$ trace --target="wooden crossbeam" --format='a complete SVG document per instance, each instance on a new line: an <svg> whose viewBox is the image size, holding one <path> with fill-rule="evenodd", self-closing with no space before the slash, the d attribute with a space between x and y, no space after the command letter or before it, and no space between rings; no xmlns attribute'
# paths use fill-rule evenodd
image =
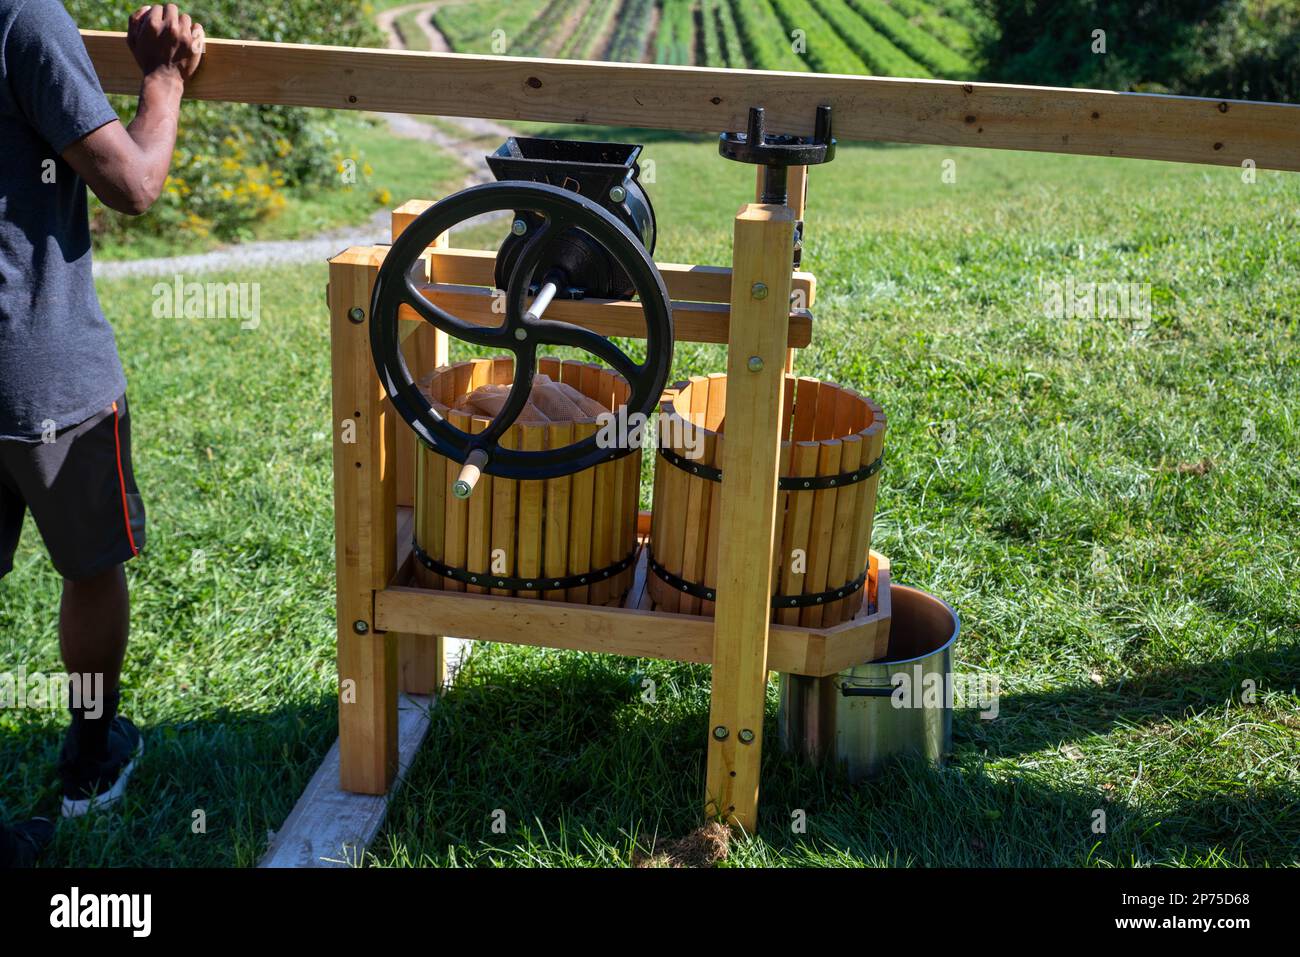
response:
<svg viewBox="0 0 1300 957"><path fill-rule="evenodd" d="M833 106L836 135L845 141L881 141L1126 157L1235 166L1250 161L1260 168L1300 171L1300 106L1192 97L950 81L430 53L208 39L204 61L186 94L200 99L404 113L585 124L711 133L744 128L749 106L763 105L772 131L810 134L817 105ZM81 31L104 88L111 93L137 93L141 76L120 32Z"/></svg>
<svg viewBox="0 0 1300 957"><path fill-rule="evenodd" d="M689 302L728 303L730 295L731 268L722 266L693 265L656 262L671 299ZM494 272L497 253L493 250L475 250L459 248L430 249L430 270L432 282L442 284L492 287L495 283ZM792 289L799 295L802 306L809 307L815 303L815 277L810 272L796 271L792 278Z"/></svg>
<svg viewBox="0 0 1300 957"><path fill-rule="evenodd" d="M645 338L646 328L642 308L636 301L600 300L566 300L556 299L547 310L546 318L568 322L583 326L602 335ZM425 298L465 321L485 326L500 325L504 317L496 309L497 296L486 287L425 284L419 287ZM729 340L730 308L728 304L707 302L673 302L674 339L680 341L725 343ZM790 312L788 348L806 348L812 337L812 316L807 310L799 309ZM414 309L403 304L397 313L400 321L423 322Z"/></svg>

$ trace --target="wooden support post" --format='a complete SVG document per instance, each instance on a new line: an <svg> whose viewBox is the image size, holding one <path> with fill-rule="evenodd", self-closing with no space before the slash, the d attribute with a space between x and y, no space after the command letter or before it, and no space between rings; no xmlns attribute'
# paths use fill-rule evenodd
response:
<svg viewBox="0 0 1300 957"><path fill-rule="evenodd" d="M409 694L431 695L439 693L446 681L445 637L398 633L397 637L399 685L401 692ZM448 334L423 321L403 344L405 359L417 378L449 362ZM399 422L396 426L399 489L397 499L398 505L413 506L418 491L415 487L415 460L417 441L414 432ZM392 212L392 240L396 240L418 215L431 204L420 201L410 201ZM418 267L424 270L422 280L429 281L430 254L426 251ZM450 237L446 232L435 239L430 248L448 248Z"/></svg>
<svg viewBox="0 0 1300 957"><path fill-rule="evenodd" d="M337 650L339 679L340 785L345 791L384 794L396 773L398 750L398 686L396 636L375 629L374 594L392 580L396 559L396 485L394 416L374 371L370 355L368 324L371 292L382 258L382 251L367 247L349 249L330 262L330 290L333 399L337 617Z"/></svg>
<svg viewBox="0 0 1300 957"><path fill-rule="evenodd" d="M706 813L752 833L757 826L757 806L767 680L767 659L779 447L791 283L794 213L788 206L750 204L741 208L735 222L726 404L727 435L745 437L745 441L727 441L723 446L720 526L723 530L719 557L707 766Z"/></svg>

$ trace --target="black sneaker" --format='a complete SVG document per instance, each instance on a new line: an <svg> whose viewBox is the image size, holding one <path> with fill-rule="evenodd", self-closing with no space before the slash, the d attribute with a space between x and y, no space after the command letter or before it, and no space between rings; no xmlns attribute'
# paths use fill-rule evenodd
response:
<svg viewBox="0 0 1300 957"><path fill-rule="evenodd" d="M0 824L0 868L26 868L33 867L38 857L52 841L55 833L55 825L48 819L38 817L9 826Z"/></svg>
<svg viewBox="0 0 1300 957"><path fill-rule="evenodd" d="M143 749L143 737L131 721L119 716L114 718L108 734L106 756L103 760L94 760L78 755L74 737L70 732L65 742L59 770L63 781L62 815L66 818L78 817L96 808L106 808L120 800L125 791L126 784Z"/></svg>

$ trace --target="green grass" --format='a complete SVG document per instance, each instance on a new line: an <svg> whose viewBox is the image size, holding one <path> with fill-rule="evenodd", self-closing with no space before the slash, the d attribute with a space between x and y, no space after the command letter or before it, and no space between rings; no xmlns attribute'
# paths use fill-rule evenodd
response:
<svg viewBox="0 0 1300 957"><path fill-rule="evenodd" d="M392 135L382 120L368 115L336 111L331 117L339 136L339 152L356 160L356 182L310 186L286 192L286 204L279 213L260 222L242 238L246 240L284 240L309 238L327 230L363 222L370 216L414 196L432 195L434 191L460 181L465 172L458 162L431 144L417 143ZM117 236L97 237L93 254L103 261L192 254L214 249L222 243L214 238L186 232L160 236L137 234L125 240Z"/></svg>
<svg viewBox="0 0 1300 957"><path fill-rule="evenodd" d="M1300 453L1300 252L1295 245L1300 177L1262 172L1248 187L1232 169L956 149L843 147L833 165L812 170L806 264L819 275L818 329L798 368L874 396L890 416L874 546L892 557L895 579L944 596L963 617L956 670L999 675L1003 695L995 722L958 711L953 762L943 771L911 765L858 789L779 753L770 709L759 835L734 848L732 864L1296 865L1300 841L1300 676L1296 460ZM251 864L334 736L329 387L322 267L226 277L263 283L263 324L247 332L234 322L154 320L148 281L106 282L100 290L126 360L136 422L138 470L150 510L150 550L132 565L135 632L127 666L128 706L151 742L122 815L65 827L50 864ZM433 731L373 850L372 864L579 865L626 863L634 845L683 834L699 820L709 675L702 667L482 644L433 718ZM664 260L726 262L734 209L752 197L753 171L720 160L711 142L648 138ZM56 670L56 580L29 530L14 574L0 586L5 667ZM50 808L58 715L0 712L0 814L10 817ZM1039 280L1150 282L1152 323L1047 319ZM719 347L680 344L674 375L718 370ZM640 701L642 675L656 681L658 704ZM193 809L207 810L208 834L190 833ZM807 834L790 833L793 810L807 812ZM957 183L940 182L942 160L956 160ZM1108 833L1090 831L1097 808L1106 810ZM506 811L506 834L490 830L494 810ZM1254 704L1241 701L1244 680L1257 688Z"/></svg>

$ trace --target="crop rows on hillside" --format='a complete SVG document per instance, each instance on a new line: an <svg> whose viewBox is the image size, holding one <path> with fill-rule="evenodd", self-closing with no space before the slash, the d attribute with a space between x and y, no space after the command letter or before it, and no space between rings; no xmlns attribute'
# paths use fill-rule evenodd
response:
<svg viewBox="0 0 1300 957"><path fill-rule="evenodd" d="M607 47L605 41L621 4L618 0L591 0L582 16L556 54L560 57L574 59L603 59Z"/></svg>
<svg viewBox="0 0 1300 957"><path fill-rule="evenodd" d="M866 73L871 71L839 34L817 11L810 0L770 0L792 44L799 43L794 52L818 72L831 73Z"/></svg>
<svg viewBox="0 0 1300 957"><path fill-rule="evenodd" d="M694 16L695 0L661 0L661 13L655 46L655 61L661 63L680 65L690 65L693 61Z"/></svg>
<svg viewBox="0 0 1300 957"><path fill-rule="evenodd" d="M439 7L433 18L455 49L470 52L491 52L492 32L502 30L512 54L675 64L922 77L967 77L973 73L970 58L974 49L973 33L983 21L972 0L513 0L509 4L482 1Z"/></svg>
<svg viewBox="0 0 1300 957"><path fill-rule="evenodd" d="M975 51L975 42L970 28L960 21L941 12L935 5L927 0L890 0L890 6L900 14L919 26L950 50L963 55L968 55Z"/></svg>
<svg viewBox="0 0 1300 957"><path fill-rule="evenodd" d="M876 30L841 0L811 0L817 9L825 14L828 21L867 68L852 72L867 72L879 75L927 78L932 73L901 50L888 38ZM840 70L833 72L851 72Z"/></svg>
<svg viewBox="0 0 1300 957"><path fill-rule="evenodd" d="M970 65L964 56L955 53L882 0L846 0L849 7L892 41L900 50L938 75L959 76L970 72ZM832 0L825 0L830 5L843 7Z"/></svg>
<svg viewBox="0 0 1300 957"><path fill-rule="evenodd" d="M626 0L605 57L607 60L631 62L640 61L648 41L653 18L654 0Z"/></svg>
<svg viewBox="0 0 1300 957"><path fill-rule="evenodd" d="M550 56L557 52L566 41L565 30L571 18L581 11L587 0L549 0L545 7L532 19L524 33L511 44L511 53L523 56Z"/></svg>
<svg viewBox="0 0 1300 957"><path fill-rule="evenodd" d="M513 0L502 4L472 3L440 6L433 14L433 23L444 34L453 50L470 53L518 52L515 45L526 38L538 14L548 5L546 0ZM505 51L494 50L492 45L493 33L499 29L508 44Z"/></svg>
<svg viewBox="0 0 1300 957"><path fill-rule="evenodd" d="M729 0L701 0L701 19L711 26L716 35L717 53L707 46L707 31L706 34L706 55L702 62L710 66L741 68L749 66Z"/></svg>
<svg viewBox="0 0 1300 957"><path fill-rule="evenodd" d="M749 64L754 68L768 70L806 71L810 68L793 52L790 41L780 20L767 0L731 0L730 5Z"/></svg>

